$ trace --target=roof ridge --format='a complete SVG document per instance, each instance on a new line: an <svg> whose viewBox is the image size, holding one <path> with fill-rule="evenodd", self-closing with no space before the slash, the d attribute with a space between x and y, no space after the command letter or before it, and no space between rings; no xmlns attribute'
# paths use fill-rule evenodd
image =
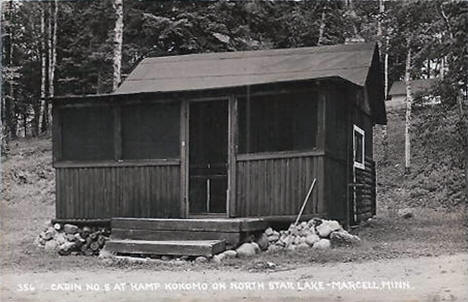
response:
<svg viewBox="0 0 468 302"><path fill-rule="evenodd" d="M166 63L190 61L196 58L203 62L203 58L214 57L214 58L204 60L208 61L213 60L236 59L240 59L266 57L270 57L292 55L307 55L331 52L338 53L344 53L349 52L355 49L354 52L363 51L373 51L375 44L374 42L367 42L365 43L345 44L341 44L318 46L314 46L290 48L264 49L258 50L253 50L218 52L198 53L178 55L169 56L151 57L146 58L141 61L140 64L152 64L155 62L162 63L161 61L167 61L163 63ZM227 57L222 57L224 55Z"/></svg>

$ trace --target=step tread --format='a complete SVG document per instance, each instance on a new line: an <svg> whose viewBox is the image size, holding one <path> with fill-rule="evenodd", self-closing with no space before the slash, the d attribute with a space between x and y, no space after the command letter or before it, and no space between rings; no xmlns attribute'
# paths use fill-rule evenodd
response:
<svg viewBox="0 0 468 302"><path fill-rule="evenodd" d="M235 218L231 219L223 218L187 219L163 218L137 218L113 217L111 223L111 227L118 229L135 229L154 230L183 231L208 231L231 232L243 232L263 230L267 228L267 222L260 218Z"/></svg>
<svg viewBox="0 0 468 302"><path fill-rule="evenodd" d="M177 255L200 256L212 256L218 253L223 252L226 248L226 244L224 240L147 240L111 239L106 244L106 249L112 252L130 254L144 254L167 255Z"/></svg>
<svg viewBox="0 0 468 302"><path fill-rule="evenodd" d="M225 241L223 240L142 240L120 239L112 239L107 242L123 243L126 244L144 244L161 245L194 246L209 246Z"/></svg>

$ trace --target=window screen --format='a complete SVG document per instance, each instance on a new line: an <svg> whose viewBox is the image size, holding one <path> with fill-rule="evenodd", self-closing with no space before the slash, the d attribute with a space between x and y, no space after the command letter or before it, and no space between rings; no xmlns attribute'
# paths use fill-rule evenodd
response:
<svg viewBox="0 0 468 302"><path fill-rule="evenodd" d="M170 158L175 158L179 157L179 121L180 117L179 104L172 104L154 103L156 104L133 105L123 106L121 110L122 124L122 159L147 159Z"/></svg>
<svg viewBox="0 0 468 302"><path fill-rule="evenodd" d="M354 153L354 166L358 168L364 169L365 165L364 164L364 149L365 151L364 144L364 131L360 128L356 126L354 126L354 137L353 141Z"/></svg>
<svg viewBox="0 0 468 302"><path fill-rule="evenodd" d="M62 121L62 160L110 160L114 158L113 149L113 116L111 108L107 106L92 106L94 107L72 108L64 108L61 113Z"/></svg>
<svg viewBox="0 0 468 302"><path fill-rule="evenodd" d="M313 149L316 145L317 117L317 103L312 96L305 94L294 94L292 95L286 95L252 98L249 102L245 99L239 100L239 149L240 153L274 152L279 151L308 150Z"/></svg>

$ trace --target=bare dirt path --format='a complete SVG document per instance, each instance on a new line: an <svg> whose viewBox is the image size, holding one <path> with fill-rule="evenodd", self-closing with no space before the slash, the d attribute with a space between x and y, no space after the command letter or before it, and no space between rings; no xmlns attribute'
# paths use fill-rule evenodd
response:
<svg viewBox="0 0 468 302"><path fill-rule="evenodd" d="M139 270L123 270L73 271L37 273L28 272L24 273L6 272L2 274L0 301L188 301L205 301L209 300L224 301L309 301L313 300L324 301L468 301L468 254L457 254L448 256L412 258L405 258L357 263L316 264L291 270L283 271L254 273L243 271L214 270L182 272ZM75 288L66 290L65 286L74 286ZM225 285L227 289L219 289Z"/></svg>

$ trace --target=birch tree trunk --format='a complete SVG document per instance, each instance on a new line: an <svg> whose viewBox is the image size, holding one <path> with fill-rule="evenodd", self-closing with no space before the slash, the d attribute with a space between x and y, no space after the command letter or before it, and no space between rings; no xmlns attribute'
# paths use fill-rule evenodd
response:
<svg viewBox="0 0 468 302"><path fill-rule="evenodd" d="M50 98L54 97L55 93L54 81L55 77L56 59L57 22L58 12L58 0L54 0L54 2L50 2L49 11L49 46L48 59L49 63L48 78L48 97ZM47 113L49 126L49 130L51 130L52 118L52 104L49 102L47 105L48 111ZM53 7L53 14L52 11L52 5Z"/></svg>
<svg viewBox="0 0 468 302"><path fill-rule="evenodd" d="M353 0L348 0L347 3L347 8L348 12L351 17L352 21L351 23L353 30L354 34L354 38L360 38L356 24L355 19L356 21L357 16L354 6Z"/></svg>
<svg viewBox="0 0 468 302"><path fill-rule="evenodd" d="M328 0L324 3L322 9L321 17L320 21L319 32L317 43L318 46L322 45L323 41L326 24L326 8Z"/></svg>
<svg viewBox="0 0 468 302"><path fill-rule="evenodd" d="M405 69L406 98L405 133L405 173L409 173L411 168L411 140L410 136L411 116L412 104L413 98L412 100L411 77L412 52L410 47L412 39L408 38L407 48L407 55Z"/></svg>
<svg viewBox="0 0 468 302"><path fill-rule="evenodd" d="M323 41L324 32L325 28L325 19L326 15L325 11L322 11L321 16L321 20L319 30L319 35L317 43L318 46L322 45Z"/></svg>
<svg viewBox="0 0 468 302"><path fill-rule="evenodd" d="M40 104L38 118L39 116L38 129L38 133L43 129L44 125L45 102L46 84L46 67L45 34L45 9L41 6L41 12L40 31L41 35L40 39L41 39L40 45L41 51L41 75L40 98Z"/></svg>
<svg viewBox="0 0 468 302"><path fill-rule="evenodd" d="M13 79L10 78L8 95L4 95L5 101L5 112L7 131L7 139L13 139L17 137L17 125L15 103L14 90L14 86ZM10 68L13 68L14 46L13 48L15 33L13 32L13 28L12 24L15 12L13 1L10 1L9 4L9 9L8 9L10 26L8 26L8 36L7 63Z"/></svg>
<svg viewBox="0 0 468 302"><path fill-rule="evenodd" d="M121 79L121 63L122 55L123 33L123 0L114 0L113 6L114 6L116 17L114 33L114 40L113 63L113 92L117 89L120 83Z"/></svg>

